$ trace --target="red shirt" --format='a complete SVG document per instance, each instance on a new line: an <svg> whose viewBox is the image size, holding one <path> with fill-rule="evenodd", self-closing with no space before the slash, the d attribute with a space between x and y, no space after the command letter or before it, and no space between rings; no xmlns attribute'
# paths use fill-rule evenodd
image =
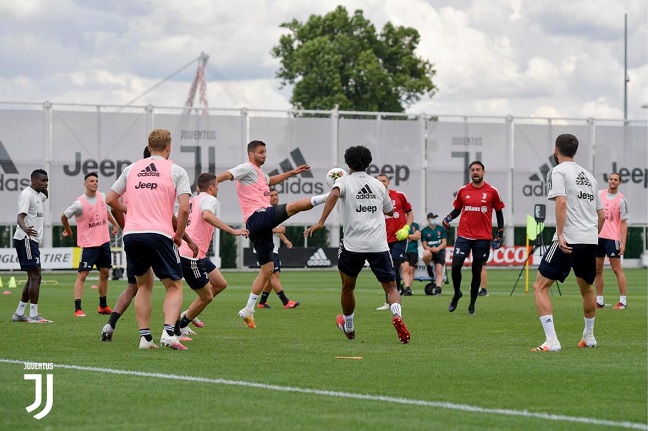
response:
<svg viewBox="0 0 648 431"><path fill-rule="evenodd" d="M453 204L455 209L462 211L457 235L467 239L492 239L492 210L501 210L505 206L500 197L497 189L484 182L482 187L476 188L470 183L460 188L456 196Z"/></svg>
<svg viewBox="0 0 648 431"><path fill-rule="evenodd" d="M396 238L396 232L406 224L406 213L411 211L412 207L405 194L399 191L389 189L389 196L392 201L394 208L392 217L385 215L387 238L388 243L392 243L398 241Z"/></svg>

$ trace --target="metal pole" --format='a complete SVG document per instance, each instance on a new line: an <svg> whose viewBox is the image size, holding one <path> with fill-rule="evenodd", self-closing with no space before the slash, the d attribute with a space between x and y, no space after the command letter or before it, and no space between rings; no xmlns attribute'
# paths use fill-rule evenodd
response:
<svg viewBox="0 0 648 431"><path fill-rule="evenodd" d="M624 23L624 121L627 121L628 115L627 92L627 90L629 79L627 72L627 13L624 16L625 25Z"/></svg>

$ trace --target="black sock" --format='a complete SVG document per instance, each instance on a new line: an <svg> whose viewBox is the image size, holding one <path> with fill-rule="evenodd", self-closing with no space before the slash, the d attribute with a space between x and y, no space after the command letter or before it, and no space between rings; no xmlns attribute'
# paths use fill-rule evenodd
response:
<svg viewBox="0 0 648 431"><path fill-rule="evenodd" d="M191 319L188 319L185 314L180 321L180 328L184 328L188 326L191 321Z"/></svg>
<svg viewBox="0 0 648 431"><path fill-rule="evenodd" d="M101 296L99 297L100 303L100 307L104 308L107 307L107 300L106 302L107 297L105 296Z"/></svg>
<svg viewBox="0 0 648 431"><path fill-rule="evenodd" d="M169 336L174 336L175 334L175 329L173 325L165 324L164 323L163 329L167 334Z"/></svg>
<svg viewBox="0 0 648 431"><path fill-rule="evenodd" d="M153 339L150 330L150 328L139 329L140 333L140 335L144 337L148 342L151 342Z"/></svg>
<svg viewBox="0 0 648 431"><path fill-rule="evenodd" d="M281 300L284 306L285 305L289 302L289 300L286 296L283 290L277 293L277 294Z"/></svg>
<svg viewBox="0 0 648 431"><path fill-rule="evenodd" d="M110 316L108 322L113 329L115 328L117 322L121 316L122 315L118 313L113 311Z"/></svg>
<svg viewBox="0 0 648 431"><path fill-rule="evenodd" d="M74 301L75 307L75 311L78 311L82 309L81 306L81 299L75 299Z"/></svg>
<svg viewBox="0 0 648 431"><path fill-rule="evenodd" d="M181 335L180 326L180 320L177 320L174 327L174 333L176 336L180 336Z"/></svg>
<svg viewBox="0 0 648 431"><path fill-rule="evenodd" d="M259 303L262 304L266 303L269 297L270 293L271 292L267 292L263 291L261 295L261 297Z"/></svg>

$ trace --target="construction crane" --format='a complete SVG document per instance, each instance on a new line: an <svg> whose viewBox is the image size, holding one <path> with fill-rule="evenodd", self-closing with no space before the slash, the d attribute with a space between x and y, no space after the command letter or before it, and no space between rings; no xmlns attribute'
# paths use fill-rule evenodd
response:
<svg viewBox="0 0 648 431"><path fill-rule="evenodd" d="M200 96L199 101L203 108L203 114L207 115L208 104L206 94L206 82L204 76L205 65L210 57L202 51L200 56L196 58L168 76L127 103L126 106L130 106L135 102L178 74L196 61L198 61L198 69L185 103L185 113L190 113L193 107L196 91L199 89Z"/></svg>
<svg viewBox="0 0 648 431"><path fill-rule="evenodd" d="M203 106L203 115L208 115L208 103L206 95L205 67L209 58L209 56L202 51L198 59L198 66L194 80L188 94L185 104L185 114L190 114L194 106L195 95L197 90L199 91L199 104Z"/></svg>

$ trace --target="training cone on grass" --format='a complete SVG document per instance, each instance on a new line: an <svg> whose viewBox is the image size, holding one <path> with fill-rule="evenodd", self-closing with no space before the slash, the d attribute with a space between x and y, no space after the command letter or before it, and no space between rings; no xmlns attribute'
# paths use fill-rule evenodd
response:
<svg viewBox="0 0 648 431"><path fill-rule="evenodd" d="M2 279L0 276L0 288L3 288L3 286L4 288Z"/></svg>
<svg viewBox="0 0 648 431"><path fill-rule="evenodd" d="M97 289L97 285L91 285L91 289Z"/></svg>
<svg viewBox="0 0 648 431"><path fill-rule="evenodd" d="M5 295L9 295L12 293L8 290L6 290L2 293Z"/></svg>
<svg viewBox="0 0 648 431"><path fill-rule="evenodd" d="M16 288L16 281L14 276L12 276L9 281L8 286L8 288Z"/></svg>

